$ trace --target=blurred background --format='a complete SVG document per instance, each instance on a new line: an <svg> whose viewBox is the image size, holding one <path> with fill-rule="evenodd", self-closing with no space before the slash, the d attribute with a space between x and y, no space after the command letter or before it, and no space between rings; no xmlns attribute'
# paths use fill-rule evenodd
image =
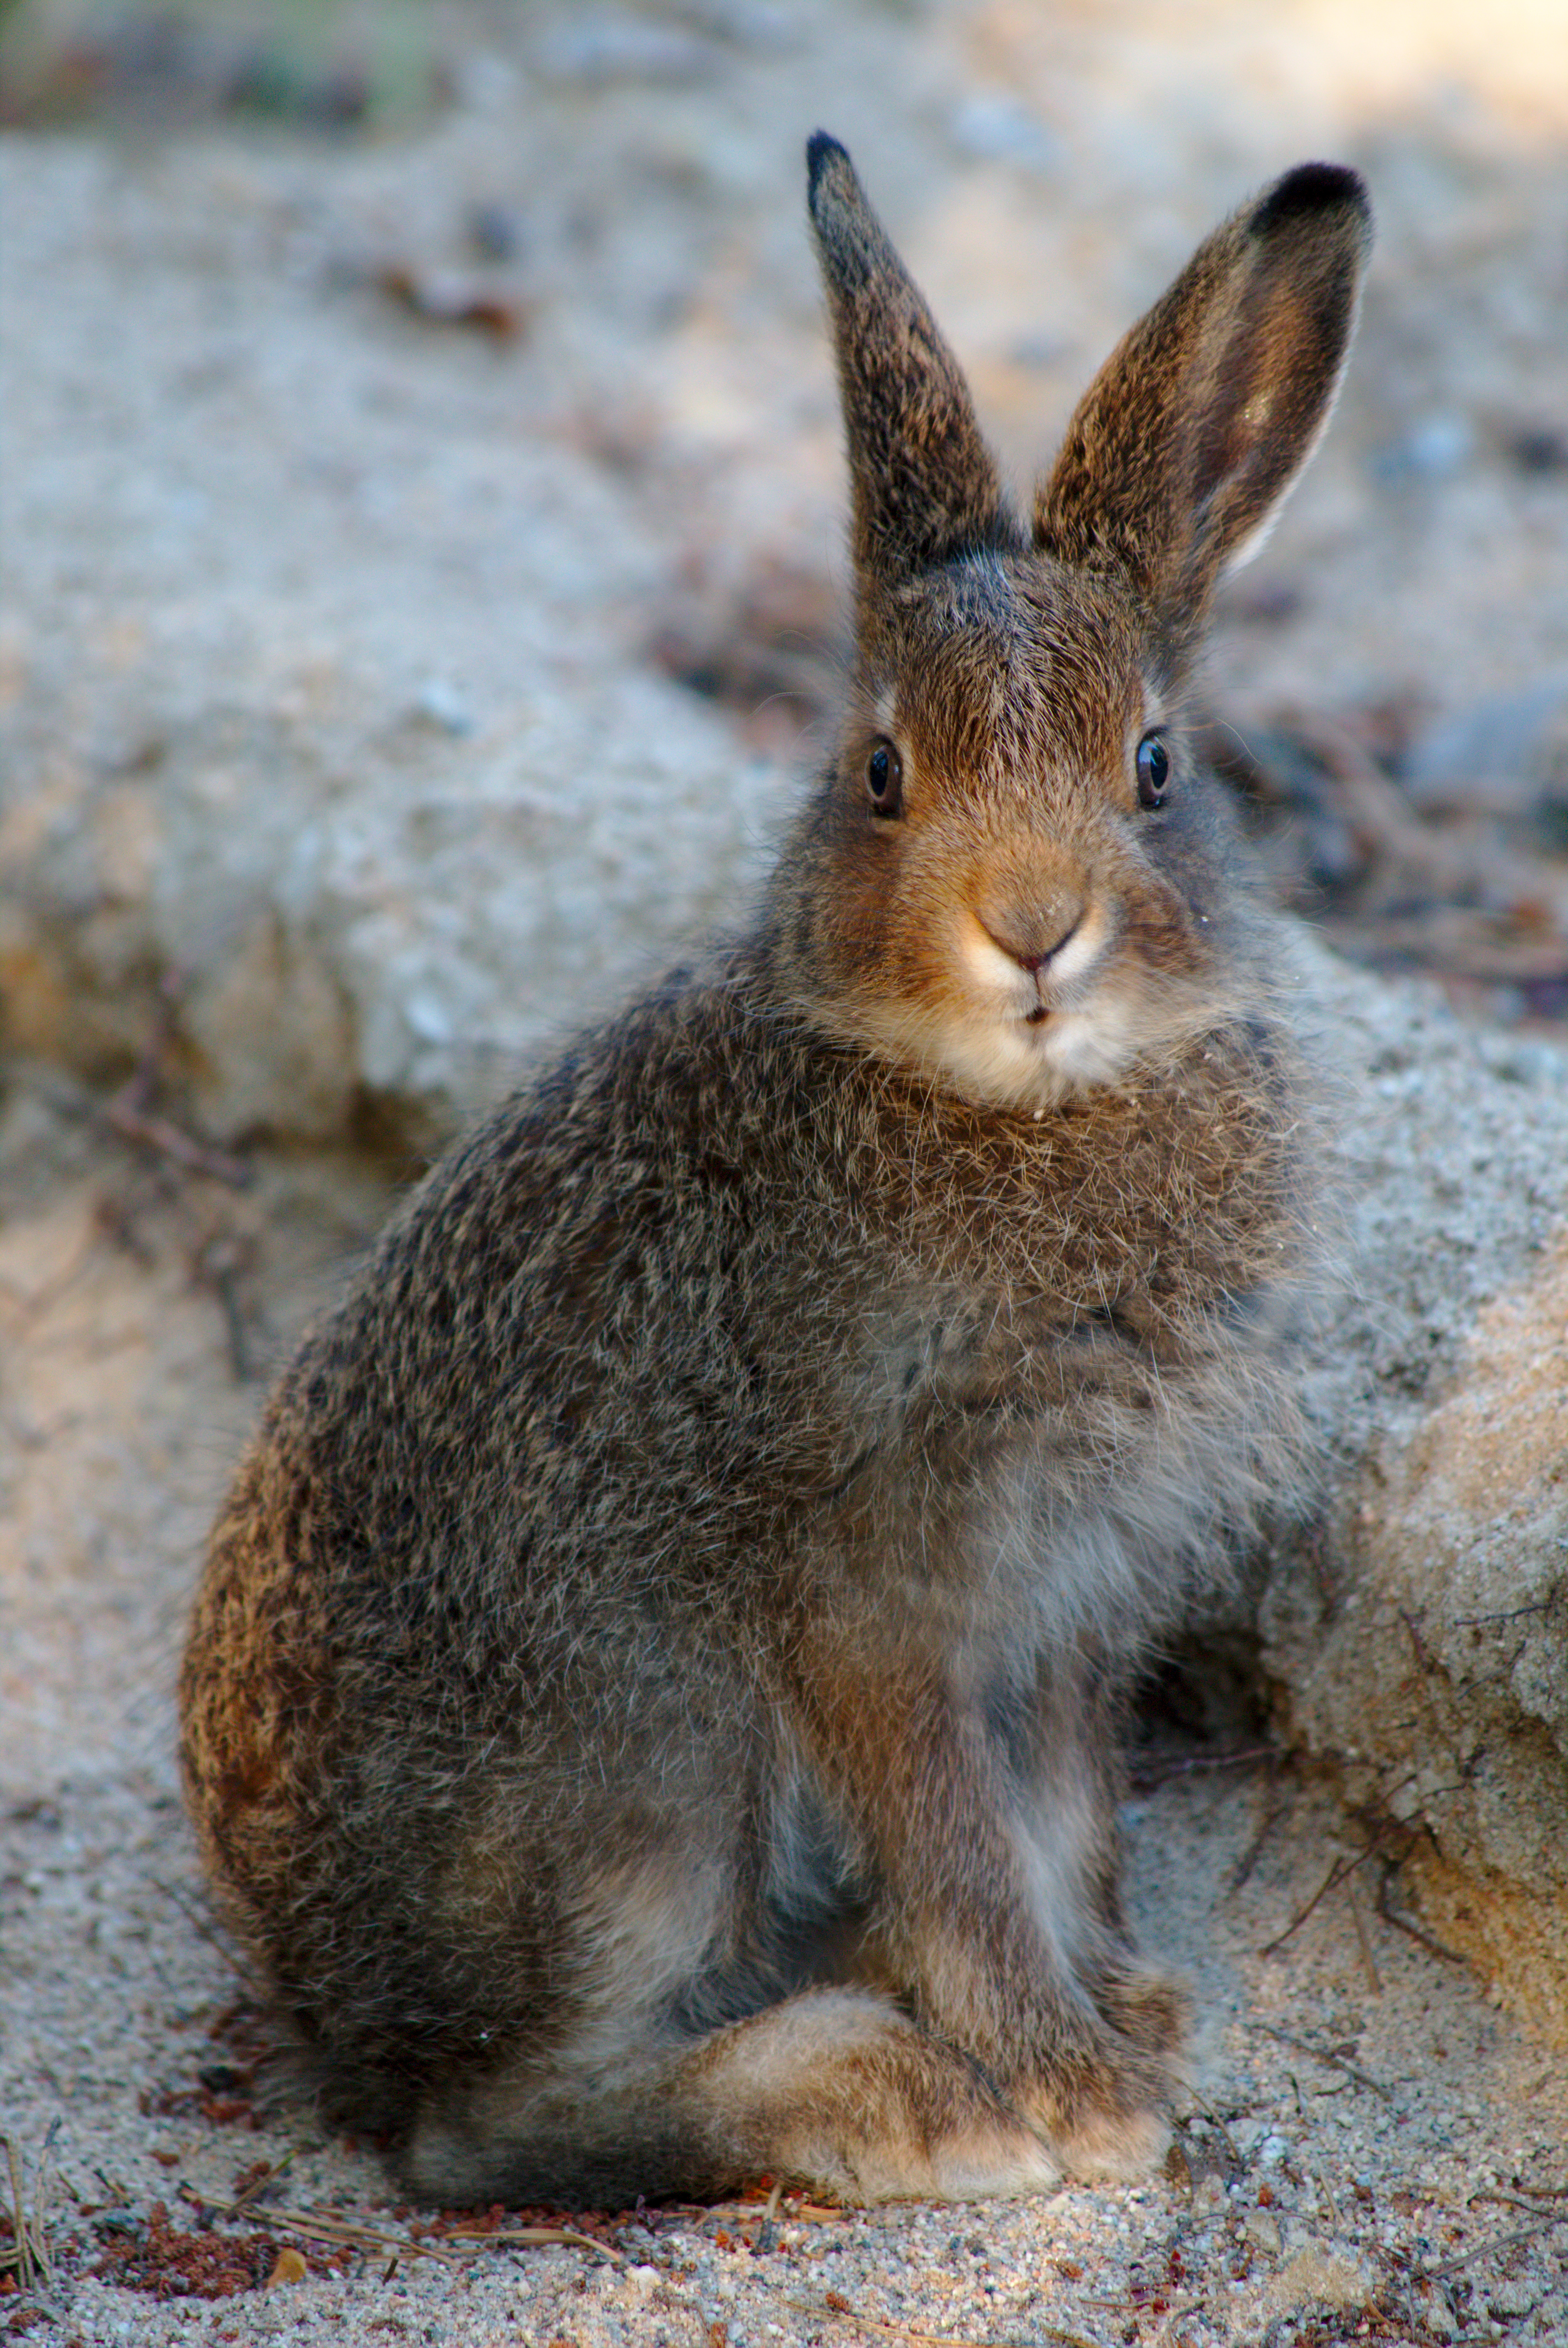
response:
<svg viewBox="0 0 1568 2348"><path fill-rule="evenodd" d="M8 1049L101 1086L145 1070L210 1142L383 1130L418 1147L439 1136L520 1050L738 905L830 707L843 578L838 423L802 211L801 140L820 122L841 135L965 364L1006 463L1026 484L1100 356L1216 219L1284 165L1315 153L1353 160L1373 184L1380 237L1350 381L1331 435L1269 548L1228 590L1205 693L1212 752L1243 799L1279 892L1354 956L1433 977L1475 1014L1524 1028L1568 1020L1568 29L1561 0L935 0L215 1L202 7L14 0L0 17L5 238L0 976Z"/></svg>

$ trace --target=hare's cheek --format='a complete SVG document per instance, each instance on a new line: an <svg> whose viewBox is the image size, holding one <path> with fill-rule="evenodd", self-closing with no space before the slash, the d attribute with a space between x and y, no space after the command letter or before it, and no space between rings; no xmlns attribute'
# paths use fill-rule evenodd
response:
<svg viewBox="0 0 1568 2348"><path fill-rule="evenodd" d="M1137 891L1129 897L1120 911L1120 958L1132 969L1152 976L1197 976L1212 956L1206 920L1173 885Z"/></svg>

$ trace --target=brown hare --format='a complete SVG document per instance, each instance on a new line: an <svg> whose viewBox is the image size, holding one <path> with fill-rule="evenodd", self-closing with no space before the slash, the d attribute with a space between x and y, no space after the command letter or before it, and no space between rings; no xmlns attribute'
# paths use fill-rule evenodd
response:
<svg viewBox="0 0 1568 2348"><path fill-rule="evenodd" d="M1313 1174L1277 941L1238 872L1221 794L1194 764L1181 703L1216 582L1264 533L1328 417L1350 340L1370 216L1359 180L1320 162L1298 167L1213 233L1091 385L1026 524L1005 496L958 368L834 139L810 142L810 200L836 338L852 489L855 652L838 740L747 926L568 1045L432 1170L279 1385L215 1532L183 1671L184 1771L206 1861L337 2118L390 2135L407 2189L437 2201L591 2202L711 2194L763 2172L852 2199L1017 2192L1150 2159L1181 2056L1182 2000L1131 1947L1118 1886L1118 1727L1130 1675L1260 1514L1302 1489L1299 1326L1315 1276Z"/></svg>

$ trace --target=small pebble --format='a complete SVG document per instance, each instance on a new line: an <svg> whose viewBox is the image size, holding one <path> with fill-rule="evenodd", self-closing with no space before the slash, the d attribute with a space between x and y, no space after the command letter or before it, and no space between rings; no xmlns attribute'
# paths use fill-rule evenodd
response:
<svg viewBox="0 0 1568 2348"><path fill-rule="evenodd" d="M475 721L471 711L455 686L447 679L434 676L426 680L416 692L413 706L417 716L458 737L473 733Z"/></svg>

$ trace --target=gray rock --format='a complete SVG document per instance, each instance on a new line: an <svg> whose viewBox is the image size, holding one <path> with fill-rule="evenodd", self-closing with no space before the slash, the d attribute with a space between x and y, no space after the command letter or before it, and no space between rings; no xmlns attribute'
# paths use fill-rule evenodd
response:
<svg viewBox="0 0 1568 2348"><path fill-rule="evenodd" d="M952 114L950 134L956 152L974 161L1009 163L1040 175L1049 175L1061 170L1064 160L1060 146L1033 112L1009 97L995 93L972 92L958 102Z"/></svg>
<svg viewBox="0 0 1568 2348"><path fill-rule="evenodd" d="M548 1032L566 1027L696 930L737 917L759 773L708 710L667 682L623 664L566 691L544 671L483 733L460 741L421 704L379 709L363 680L333 678L309 711L214 705L169 716L127 763L70 769L30 821L0 831L0 930L10 1043L100 1079L122 1074L154 1032L164 991L176 999L174 1066L183 1068L195 1117L215 1137L257 1132L325 1141L343 1132L366 1103L418 1147L442 1137Z"/></svg>
<svg viewBox="0 0 1568 2348"><path fill-rule="evenodd" d="M1436 999L1325 966L1336 1065L1367 1070L1370 1082L1344 1119L1356 1283L1333 1334L1320 1403L1335 1471L1325 1519L1274 1559L1259 1612L1264 1663L1290 1737L1332 1767L1364 1822L1383 1828L1429 1930L1484 1969L1501 1999L1568 2044L1568 1053L1464 1027Z"/></svg>
<svg viewBox="0 0 1568 2348"><path fill-rule="evenodd" d="M721 57L713 43L689 32L606 13L587 15L574 22L552 28L538 46L539 70L549 80L590 88L619 80L678 86L707 77L718 66Z"/></svg>
<svg viewBox="0 0 1568 2348"><path fill-rule="evenodd" d="M1546 751L1568 710L1568 670L1559 670L1516 692L1490 696L1443 719L1418 738L1404 763L1403 779L1410 798L1420 807L1484 808L1501 813L1518 813L1533 806L1548 787Z"/></svg>

